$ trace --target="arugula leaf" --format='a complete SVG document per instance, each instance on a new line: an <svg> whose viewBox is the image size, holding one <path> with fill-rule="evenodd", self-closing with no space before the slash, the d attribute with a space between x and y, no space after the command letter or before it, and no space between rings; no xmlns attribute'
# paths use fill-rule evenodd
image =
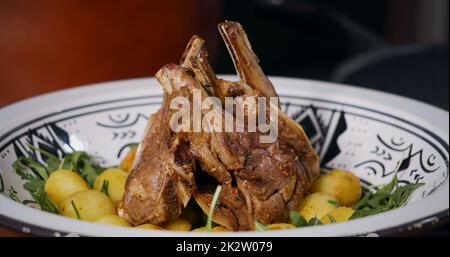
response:
<svg viewBox="0 0 450 257"><path fill-rule="evenodd" d="M378 188L375 192L369 192L364 195L359 202L351 207L356 211L349 219L354 219L376 214L400 207L405 205L412 193L418 188L425 184L419 183L412 183L402 186L399 185L399 181L397 176L398 170L402 163L402 161L400 161L397 166L396 170L395 170L393 179L387 184Z"/></svg>
<svg viewBox="0 0 450 257"><path fill-rule="evenodd" d="M265 225L261 223L257 220L255 220L255 230L258 231L265 231L269 230Z"/></svg>
<svg viewBox="0 0 450 257"><path fill-rule="evenodd" d="M21 157L15 161L12 166L20 177L26 181L23 186L25 190L27 190L31 195L36 203L38 203L42 210L48 211L54 213L58 213L59 209L56 204L51 201L44 189L45 184L45 180L39 175L28 171L31 167L29 161L29 157ZM27 159L28 161L24 163L22 160ZM31 166L35 166L34 162Z"/></svg>
<svg viewBox="0 0 450 257"><path fill-rule="evenodd" d="M317 217L313 217L315 218L311 218L308 222L307 225L310 226L323 225L323 224Z"/></svg>
<svg viewBox="0 0 450 257"><path fill-rule="evenodd" d="M62 162L62 168L74 171L81 175L88 183L92 187L98 174L103 170L100 166L96 164L92 157L85 152L80 151L76 151L65 156Z"/></svg>
<svg viewBox="0 0 450 257"><path fill-rule="evenodd" d="M85 152L79 151L67 154L65 156L62 160L56 156L44 150L38 148L32 145L28 145L31 149L37 151L42 155L45 162L44 164L39 163L30 156L21 156L13 163L12 167L21 178L26 181L23 186L24 189L28 191L36 203L40 205L41 209L49 212L58 213L59 209L57 205L51 201L44 189L47 179L55 170L62 169L66 169L71 170L81 175L88 183L92 187L97 176L104 169L95 162L94 158L89 155ZM109 183L108 181L103 187L107 195Z"/></svg>
<svg viewBox="0 0 450 257"><path fill-rule="evenodd" d="M28 146L29 148L38 152L42 154L41 155L46 157L45 162L47 165L47 169L49 173L50 174L59 169L61 164L61 160L56 156L46 151L36 147L30 144L28 144Z"/></svg>
<svg viewBox="0 0 450 257"><path fill-rule="evenodd" d="M44 166L38 162L32 159L32 157L28 156L20 156L13 164L13 168L16 167L18 167L18 165L21 165L27 168L29 168L37 173L43 180L47 180L49 175L47 170L45 166Z"/></svg>
<svg viewBox="0 0 450 257"><path fill-rule="evenodd" d="M370 207L375 208L377 208L380 203L381 202L385 200L390 198L392 194L392 192L398 185L398 181L397 174L395 174L393 180L392 178L391 182L386 185L381 187L373 196L367 203Z"/></svg>
<svg viewBox="0 0 450 257"><path fill-rule="evenodd" d="M393 194L396 196L395 199L396 200L395 205L396 207L400 207L404 205L408 200L413 192L418 188L426 184L422 183L411 183L400 187L399 187L395 190Z"/></svg>
<svg viewBox="0 0 450 257"><path fill-rule="evenodd" d="M94 164L90 157L85 157L87 158L82 158L80 161L80 165L78 170L82 176L86 179L90 186L92 187L98 174L100 173L102 169Z"/></svg>
<svg viewBox="0 0 450 257"><path fill-rule="evenodd" d="M307 222L304 218L299 212L295 211L290 211L289 214L290 219L291 223L292 224L297 227L302 227L307 226Z"/></svg>
<svg viewBox="0 0 450 257"><path fill-rule="evenodd" d="M362 198L354 205L352 207L353 209L357 210L367 205L367 202L370 200L373 195L373 194L369 192L365 194L364 194Z"/></svg>
<svg viewBox="0 0 450 257"><path fill-rule="evenodd" d="M57 205L50 199L44 189L44 185L43 185L37 189L33 196L34 200L40 205L43 210L48 211L54 213L59 213L59 209Z"/></svg>
<svg viewBox="0 0 450 257"><path fill-rule="evenodd" d="M323 224L320 220L319 218L315 217L307 221L299 212L295 211L290 211L289 213L291 224L292 224L297 227L301 227L312 226L321 225ZM333 217L330 218L333 218L332 222L335 221Z"/></svg>

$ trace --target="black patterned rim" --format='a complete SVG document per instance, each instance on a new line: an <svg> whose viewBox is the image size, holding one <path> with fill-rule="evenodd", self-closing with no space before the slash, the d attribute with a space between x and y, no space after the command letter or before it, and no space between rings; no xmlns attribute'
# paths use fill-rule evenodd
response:
<svg viewBox="0 0 450 257"><path fill-rule="evenodd" d="M375 231L353 236L359 237L374 236L384 237L401 236L406 236L418 234L421 232L430 230L438 226L445 224L449 222L449 209L446 210L433 215L397 226L381 230ZM43 227L26 223L4 216L0 214L0 225L6 228L16 231L21 232L35 236L49 237L72 236L87 236L85 235L76 234L54 230Z"/></svg>
<svg viewBox="0 0 450 257"><path fill-rule="evenodd" d="M449 209L446 210L415 221L389 228L372 232L379 236L392 236L406 234L410 234L429 229L441 224L448 223L449 217ZM68 234L67 232L57 231L49 229L44 227L28 224L0 214L0 224L3 226L14 230L41 236L63 236ZM443 146L448 151L449 148L448 143L431 131L419 125L410 122L401 118L385 113L359 106L326 100L293 96L282 96L288 98L293 98L305 100L319 101L343 105L369 111L390 117L412 126L429 135ZM145 96L100 102L77 107L46 115L27 122L7 132L0 137L0 141L5 139L5 138L19 129L45 118L51 117L52 115L59 114L73 110L108 103L133 100L142 99L147 99L162 96L156 95L151 96ZM440 149L438 149L440 153L444 158L448 168L448 160ZM447 173L447 177L444 181L448 181L448 170ZM125 107L138 106L140 105L131 105ZM8 142L1 147L3 148ZM107 108L102 111L108 110ZM422 137L416 134L414 135Z"/></svg>
<svg viewBox="0 0 450 257"><path fill-rule="evenodd" d="M53 230L43 227L35 225L27 224L29 223L19 221L0 214L0 226L10 229L14 231L20 232L34 236L50 237L65 236L70 235L70 233L59 231Z"/></svg>

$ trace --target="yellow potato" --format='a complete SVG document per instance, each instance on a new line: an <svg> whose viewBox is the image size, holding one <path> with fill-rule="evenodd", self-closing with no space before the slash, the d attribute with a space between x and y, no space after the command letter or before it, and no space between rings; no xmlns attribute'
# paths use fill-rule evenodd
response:
<svg viewBox="0 0 450 257"><path fill-rule="evenodd" d="M329 216L330 216L337 222L343 222L348 221L353 214L354 214L355 210L351 208L347 207L340 207L335 209L323 217L322 217L321 221L323 224L327 224L332 223Z"/></svg>
<svg viewBox="0 0 450 257"><path fill-rule="evenodd" d="M62 215L73 218L88 221L94 221L103 216L117 214L113 203L109 197L102 193L96 190L86 190L84 191L77 192L64 199L60 204L60 211Z"/></svg>
<svg viewBox="0 0 450 257"><path fill-rule="evenodd" d="M99 218L95 221L97 223L109 225L126 227L130 227L130 225L126 220L121 217L117 215L106 215Z"/></svg>
<svg viewBox="0 0 450 257"><path fill-rule="evenodd" d="M154 230L163 230L163 228L159 226L151 224L141 224L143 225L139 225L134 228L138 228L143 229Z"/></svg>
<svg viewBox="0 0 450 257"><path fill-rule="evenodd" d="M319 193L314 193L310 195L303 199L300 205L299 210L300 214L308 221L313 218L321 218L333 210L337 208L335 203L339 203L337 199L331 195L321 192L317 192Z"/></svg>
<svg viewBox="0 0 450 257"><path fill-rule="evenodd" d="M213 232L229 232L231 231L226 228L227 227L221 226L217 226L213 228L212 231Z"/></svg>
<svg viewBox="0 0 450 257"><path fill-rule="evenodd" d="M296 227L291 224L285 223L276 223L268 225L265 227L268 228L270 230L274 230L291 229Z"/></svg>
<svg viewBox="0 0 450 257"><path fill-rule="evenodd" d="M130 172L131 172L134 160L136 155L137 147L133 148L130 149L132 150L130 150L122 161L120 167L123 170L129 173Z"/></svg>
<svg viewBox="0 0 450 257"><path fill-rule="evenodd" d="M46 193L47 193L49 197L54 203L58 204L65 198L76 192L83 191L89 189L87 182L78 174L72 171L68 170L61 169L53 172L50 176L46 182L44 189Z"/></svg>
<svg viewBox="0 0 450 257"><path fill-rule="evenodd" d="M190 231L192 226L190 222L187 220L183 218L178 218L169 222L165 227L165 229L169 230L178 231Z"/></svg>
<svg viewBox="0 0 450 257"><path fill-rule="evenodd" d="M229 230L225 227L221 226L217 226L211 229L213 230L209 231L208 231L206 227L200 227L192 230L192 232L230 232L230 230Z"/></svg>
<svg viewBox="0 0 450 257"><path fill-rule="evenodd" d="M122 170L114 168L109 168L104 171L99 175L97 177L94 183L94 189L101 191L104 181L108 181L108 189L107 191L109 196L113 202L116 206L120 201L125 191L125 186L128 174Z"/></svg>
<svg viewBox="0 0 450 257"><path fill-rule="evenodd" d="M340 170L333 170L328 173L322 176L317 180L315 182L312 187L312 192L320 192L327 193L336 197L343 206L349 207L353 205L358 202L362 194L362 190L359 178L352 173L348 171Z"/></svg>
<svg viewBox="0 0 450 257"><path fill-rule="evenodd" d="M207 228L205 227L198 227L200 228L193 229L192 232L208 232Z"/></svg>

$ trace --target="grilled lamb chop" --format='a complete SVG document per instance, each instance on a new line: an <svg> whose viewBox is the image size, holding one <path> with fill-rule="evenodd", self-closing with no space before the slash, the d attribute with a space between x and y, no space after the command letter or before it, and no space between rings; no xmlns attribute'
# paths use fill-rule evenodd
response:
<svg viewBox="0 0 450 257"><path fill-rule="evenodd" d="M228 133L228 143L238 156L247 155L250 159L239 172L233 172L237 182L237 187L246 200L248 218L246 223L252 225L255 218L266 224L286 220L287 211L296 207L304 192L309 188L310 180L318 175L317 157L312 149L306 136L300 126L283 113L280 117L280 127L281 133L280 138L275 144L263 146L259 145L240 145L236 142L255 142L257 134L253 133ZM247 63L247 65L235 65L238 70L238 74L245 74L249 79L244 82L242 76L240 82L229 82L217 78L208 62L203 40L194 36L189 44L194 49L195 54L189 54L190 60L183 59L185 64L193 71L199 81L203 83L205 87L212 87L214 92L223 100L225 96L266 96L246 83L251 82L253 86L257 85L266 92L271 92L273 87L262 72L248 42L244 47L235 47L247 37L239 24L228 22L219 26L226 42L236 63ZM211 197L211 193L206 197L200 197L198 192L195 197L200 206L207 212L207 204ZM283 180L283 176L279 172L285 170L298 172L292 179ZM300 164L301 160L305 160L306 168ZM291 140L292 135L297 135L297 140ZM293 148L285 144L291 142ZM250 78L258 78L256 82ZM293 151L298 148L301 151Z"/></svg>
<svg viewBox="0 0 450 257"><path fill-rule="evenodd" d="M247 86L242 88L246 95L258 94L258 90L265 97L277 96L272 84L266 77L258 63L258 59L253 52L245 32L240 24L236 22L227 21L219 25L219 30L233 59L234 64L241 81L254 89L251 93ZM318 176L320 171L318 157L314 151L305 132L301 126L290 118L284 112L279 111L279 125L280 137L288 143L296 152L304 167L307 171L306 174L309 178L308 181L312 181L314 177Z"/></svg>
<svg viewBox="0 0 450 257"><path fill-rule="evenodd" d="M255 218L264 223L271 223L285 221L288 216L288 211L298 205L304 191L300 178L304 178L304 170L294 151L280 139L270 144L261 144L257 133L244 132L240 133L234 132L189 132L184 134L184 138L189 144L190 155L199 162L203 171L216 179L224 188L216 214L212 220L233 230L248 230L253 228ZM165 91L175 93L177 88L202 89L202 99L209 95L188 71L180 66L171 65L165 67L157 74L158 78L162 83ZM195 198L204 211L209 209L210 192L203 192L199 190L195 193ZM234 179L238 186L233 186Z"/></svg>
<svg viewBox="0 0 450 257"><path fill-rule="evenodd" d="M126 192L121 202L118 207L118 213L133 225L137 225L145 223L160 224L177 217L188 203L195 188L195 184L193 171L195 163L182 133L174 133L171 129L169 123L172 115L174 111L170 109L170 103L173 98L177 96L190 95L188 88L180 88L170 94L165 92L161 108L154 114L150 118L143 138L140 144L133 167L132 171L128 178L126 185Z"/></svg>
<svg viewBox="0 0 450 257"><path fill-rule="evenodd" d="M265 224L287 221L288 211L296 208L319 171L318 160L302 128L281 111L279 111L279 127L280 135L274 143L259 143L259 132L169 132L169 118L172 113L168 108L168 101L177 96L187 96L192 106L192 89L200 89L202 100L208 96L218 96L223 103L227 96L247 96L251 97L266 96L277 96L273 86L263 73L253 52L244 30L238 23L226 22L219 25L219 29L233 58L237 72L241 80L236 82L226 81L216 77L209 63L204 41L195 35L191 40L181 60L181 65L166 65L156 74L165 91L163 106L153 117L153 121L140 145L140 150L132 172L126 186L126 192L119 209L119 214L134 224L146 223L161 224L179 215L192 194L203 211L208 212L213 192L201 189L203 185L195 185L194 178L196 172L205 172L215 179L223 188L219 203L214 212L213 220L231 230L249 230L254 228L255 219ZM200 163L201 171L194 171L194 162ZM222 116L235 114L221 111ZM155 187L150 187L146 181L152 181ZM166 142L162 144L154 142Z"/></svg>

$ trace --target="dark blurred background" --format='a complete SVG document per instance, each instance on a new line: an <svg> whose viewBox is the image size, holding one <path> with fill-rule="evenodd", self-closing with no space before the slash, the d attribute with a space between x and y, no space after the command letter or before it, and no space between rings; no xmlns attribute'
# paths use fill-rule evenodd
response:
<svg viewBox="0 0 450 257"><path fill-rule="evenodd" d="M259 55L264 69L268 74L316 79L339 82L382 90L418 99L448 110L448 27L449 21L447 0L377 0L373 1L345 0L261 0L259 1L225 1L223 8L223 17L241 22L247 30L255 51ZM233 73L232 66L224 47L220 47L216 61L218 71L225 73Z"/></svg>
<svg viewBox="0 0 450 257"><path fill-rule="evenodd" d="M260 57L264 71L269 74L339 82L391 92L423 101L447 110L449 106L448 58L449 26L449 0L210 0L179 0L161 1L139 0L39 0L0 0L0 106L31 96L59 89L96 82L137 77L151 76L164 64L178 61L191 35L198 34L206 39L212 60L217 73L234 73L233 66L216 28L218 22L227 19L239 21L245 27L255 51ZM425 235L448 235L448 225Z"/></svg>

